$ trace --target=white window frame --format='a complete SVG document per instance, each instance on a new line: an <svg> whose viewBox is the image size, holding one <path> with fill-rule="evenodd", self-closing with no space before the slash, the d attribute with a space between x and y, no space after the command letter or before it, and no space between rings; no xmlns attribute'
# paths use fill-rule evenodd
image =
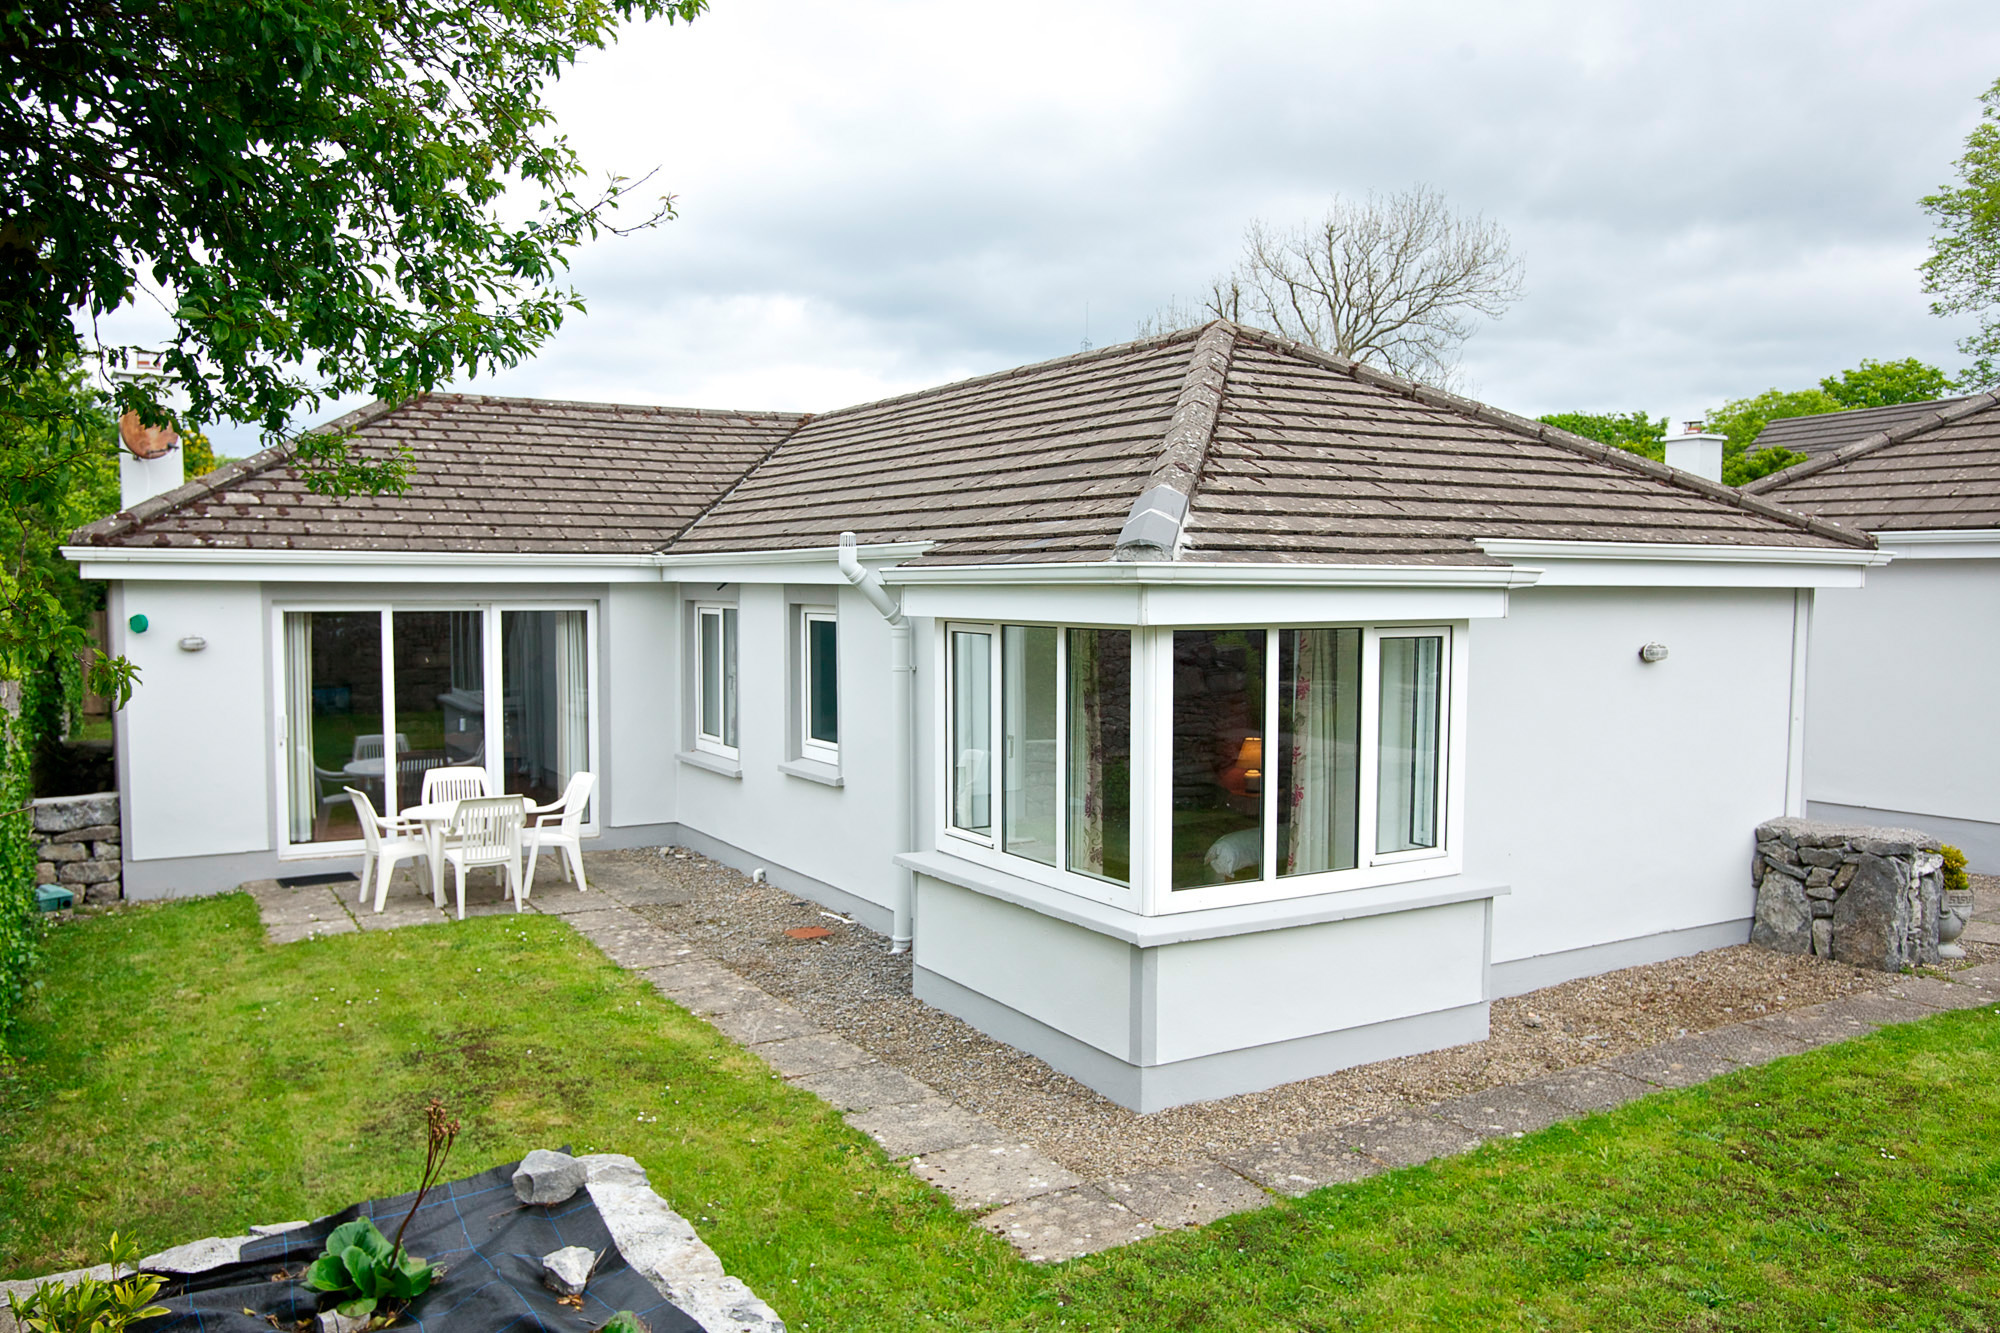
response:
<svg viewBox="0 0 2000 1333"><path fill-rule="evenodd" d="M840 760L839 740L829 743L812 735L813 684L815 677L813 668L811 626L816 623L833 624L835 634L835 660L834 705L837 735L842 723L842 692L839 674L842 656L839 646L839 620L837 611L808 606L799 608L797 619L799 681L797 693L799 716L796 744L799 758L838 767Z"/></svg>
<svg viewBox="0 0 2000 1333"><path fill-rule="evenodd" d="M1464 622L1429 624L1318 624L1301 622L1144 628L1120 625L1058 624L1057 706L1064 730L1057 770L1057 865L1053 867L1004 851L1005 814L1002 764L1003 626L1050 625L1026 620L941 621L935 643L936 735L943 738L934 792L936 846L956 856L1035 883L1156 916L1419 881L1463 872L1466 677L1469 639ZM1277 736L1279 679L1275 636L1283 630L1329 628L1362 630L1361 760L1357 801L1357 866L1344 870L1278 877L1275 761L1262 788L1263 879L1175 891L1166 881L1172 866L1173 635L1176 629L1263 629L1267 634L1263 733L1270 747ZM1132 886L1121 886L1067 869L1068 628L1122 628L1132 633ZM1438 847L1377 853L1381 644L1386 638L1441 637ZM954 630L989 635L991 767L992 831L990 837L952 825L954 661L950 650Z"/></svg>
<svg viewBox="0 0 2000 1333"><path fill-rule="evenodd" d="M936 845L954 855L1020 878L1099 902L1133 908L1146 872L1148 812L1143 797L1148 731L1140 696L1143 632L1130 626L1040 622L1011 619L1003 622L940 621L936 637L935 678L945 683L938 694L934 733L944 738L935 789ZM1068 869L1068 633L1069 629L1115 629L1132 634L1132 726L1130 862L1132 884L1123 884ZM1056 709L1060 731L1056 777L1055 864L1051 866L1004 850L1005 813L1003 733L1003 702L1005 697L1003 626L1057 630ZM989 657L989 734L996 740L989 753L990 836L952 824L956 742L953 734L956 663L951 652L952 634L960 631L987 634Z"/></svg>
<svg viewBox="0 0 2000 1333"><path fill-rule="evenodd" d="M461 598L313 599L308 596L291 596L270 602L271 696L275 702L274 749L271 776L274 805L274 844L282 861L356 855L364 846L362 839L293 843L288 819L291 733L284 624L287 613L378 614L381 619L381 658L385 751L391 750L395 704L393 613L474 611L482 615L482 680L496 684L483 686L488 782L495 791L502 785L505 749L502 617L507 612L584 611L587 683L587 772L601 772L600 714L601 674L598 646L599 603L595 600L470 600ZM589 838L601 835L602 782L590 800L581 833ZM385 782L382 816L393 817L399 809L394 783Z"/></svg>
<svg viewBox="0 0 2000 1333"><path fill-rule="evenodd" d="M692 715L690 729L694 749L740 762L741 700L740 662L729 662L726 657L731 646L726 613L736 616L736 646L740 658L742 618L736 602L698 601L693 606L692 688L690 692ZM725 654L720 677L723 694L718 711L726 731L732 682L736 691L738 744L728 744L723 733L709 733L703 729L706 712L706 665L703 659L703 620L710 617L716 619L718 651Z"/></svg>

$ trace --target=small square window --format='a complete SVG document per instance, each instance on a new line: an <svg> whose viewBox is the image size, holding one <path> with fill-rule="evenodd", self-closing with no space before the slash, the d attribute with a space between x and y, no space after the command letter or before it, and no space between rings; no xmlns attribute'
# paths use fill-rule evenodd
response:
<svg viewBox="0 0 2000 1333"><path fill-rule="evenodd" d="M738 747L737 647L738 612L734 606L697 606L696 747L734 757Z"/></svg>
<svg viewBox="0 0 2000 1333"><path fill-rule="evenodd" d="M800 649L801 682L800 709L801 720L800 757L836 765L839 758L839 704L838 625L834 613L807 610L802 613Z"/></svg>

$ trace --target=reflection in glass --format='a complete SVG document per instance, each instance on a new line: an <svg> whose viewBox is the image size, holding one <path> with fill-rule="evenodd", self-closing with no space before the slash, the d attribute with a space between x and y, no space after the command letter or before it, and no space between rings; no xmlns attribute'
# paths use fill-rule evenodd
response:
<svg viewBox="0 0 2000 1333"><path fill-rule="evenodd" d="M732 748L737 747L737 609L732 607L702 609L699 613L699 666L701 682L699 732L704 738Z"/></svg>
<svg viewBox="0 0 2000 1333"><path fill-rule="evenodd" d="M397 809L420 804L424 772L440 766L485 766L485 750L482 613L475 611L395 611L391 617L395 702L399 746L408 743L397 762Z"/></svg>
<svg viewBox="0 0 2000 1333"><path fill-rule="evenodd" d="M952 824L958 828L984 833L991 832L991 635L981 632L955 631L951 632L952 680L951 692Z"/></svg>
<svg viewBox="0 0 2000 1333"><path fill-rule="evenodd" d="M1179 630L1173 636L1172 887L1181 889L1261 878L1263 857L1264 716L1266 631L1256 630Z"/></svg>
<svg viewBox="0 0 2000 1333"><path fill-rule="evenodd" d="M1437 847L1442 636L1383 637L1380 641L1381 665L1377 851L1385 853Z"/></svg>
<svg viewBox="0 0 2000 1333"><path fill-rule="evenodd" d="M839 738L838 694L837 622L832 617L810 616L806 619L807 694L807 735L809 740L828 746L837 746Z"/></svg>
<svg viewBox="0 0 2000 1333"><path fill-rule="evenodd" d="M589 769L589 687L585 613L581 610L503 611L501 629L503 736L502 792L525 795L532 804L547 805L559 798L573 773Z"/></svg>
<svg viewBox="0 0 2000 1333"><path fill-rule="evenodd" d="M1130 879L1131 774L1130 769L1131 700L1131 631L1077 629L1068 631L1068 677L1067 868L1125 885Z"/></svg>
<svg viewBox="0 0 2000 1333"><path fill-rule="evenodd" d="M1361 631L1357 629L1279 630L1277 841L1279 874L1290 875L1350 869L1357 865L1359 766Z"/></svg>
<svg viewBox="0 0 2000 1333"><path fill-rule="evenodd" d="M1057 706L1057 630L1049 627L1004 626L1002 630L1002 734L1003 848L1007 851L1053 867L1056 858Z"/></svg>
<svg viewBox="0 0 2000 1333"><path fill-rule="evenodd" d="M362 834L344 787L359 787L379 809L384 800L381 613L371 612L290 612L284 616L289 778L288 831L292 844L358 839Z"/></svg>

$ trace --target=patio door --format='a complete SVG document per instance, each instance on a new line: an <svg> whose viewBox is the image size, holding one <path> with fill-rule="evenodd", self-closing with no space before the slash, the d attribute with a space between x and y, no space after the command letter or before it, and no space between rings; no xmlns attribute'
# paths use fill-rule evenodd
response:
<svg viewBox="0 0 2000 1333"><path fill-rule="evenodd" d="M286 842L291 847L358 844L361 832L345 787L360 789L384 816L420 803L424 773L441 766L484 767L492 789L546 804L557 799L574 773L591 769L594 731L592 617L588 608L533 609L488 607L402 607L283 611L282 766L286 795Z"/></svg>

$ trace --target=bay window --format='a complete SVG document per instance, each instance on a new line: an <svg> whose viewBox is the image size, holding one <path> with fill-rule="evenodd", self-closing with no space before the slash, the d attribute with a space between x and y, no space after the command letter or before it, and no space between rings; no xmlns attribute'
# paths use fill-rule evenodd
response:
<svg viewBox="0 0 2000 1333"><path fill-rule="evenodd" d="M1298 626L1136 629L947 623L943 634L947 747L944 847L1028 879L1148 912L1168 912L1377 885L1453 872L1459 860L1451 831L1453 632L1447 627Z"/></svg>

